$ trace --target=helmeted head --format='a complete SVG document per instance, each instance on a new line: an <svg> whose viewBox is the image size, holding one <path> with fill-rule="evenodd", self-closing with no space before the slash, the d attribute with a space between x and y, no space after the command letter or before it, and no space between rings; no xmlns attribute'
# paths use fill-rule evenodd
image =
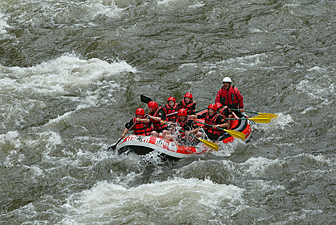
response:
<svg viewBox="0 0 336 225"><path fill-rule="evenodd" d="M218 110L222 108L224 106L222 104L218 102L218 103L215 104L215 105L217 109Z"/></svg>
<svg viewBox="0 0 336 225"><path fill-rule="evenodd" d="M211 116L212 115L216 112L217 108L216 108L215 104L210 104L208 107L208 112Z"/></svg>
<svg viewBox="0 0 336 225"><path fill-rule="evenodd" d="M230 77L224 77L223 80L223 85L224 89L229 89L231 85L232 81Z"/></svg>
<svg viewBox="0 0 336 225"><path fill-rule="evenodd" d="M135 112L136 116L143 117L144 117L145 113L144 109L142 108L138 108Z"/></svg>
<svg viewBox="0 0 336 225"><path fill-rule="evenodd" d="M191 102L193 99L193 95L189 92L188 92L184 95L184 99L186 102L187 103Z"/></svg>
<svg viewBox="0 0 336 225"><path fill-rule="evenodd" d="M183 116L187 116L187 110L184 108L181 109L180 108L177 115L182 117Z"/></svg>
<svg viewBox="0 0 336 225"><path fill-rule="evenodd" d="M223 83L232 83L232 82L230 77L224 77L223 79Z"/></svg>
<svg viewBox="0 0 336 225"><path fill-rule="evenodd" d="M174 97L170 97L167 99L167 103L170 107L174 107L174 106L176 103L176 101Z"/></svg>
<svg viewBox="0 0 336 225"><path fill-rule="evenodd" d="M155 112L158 108L158 104L154 101L150 101L147 105L149 108L150 109Z"/></svg>
<svg viewBox="0 0 336 225"><path fill-rule="evenodd" d="M173 101L175 104L176 102L176 101L174 97L170 97L167 99L167 103L170 103L168 102Z"/></svg>
<svg viewBox="0 0 336 225"><path fill-rule="evenodd" d="M188 97L189 98L192 100L193 100L193 95L189 92L187 92L184 96L184 98Z"/></svg>

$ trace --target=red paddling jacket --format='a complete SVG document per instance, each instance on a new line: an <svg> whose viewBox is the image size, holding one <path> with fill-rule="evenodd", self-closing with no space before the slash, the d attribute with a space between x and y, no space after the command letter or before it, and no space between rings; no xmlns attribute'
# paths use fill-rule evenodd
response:
<svg viewBox="0 0 336 225"><path fill-rule="evenodd" d="M223 88L220 89L217 93L216 100L215 98L215 103L220 103L224 106L228 106L230 108L236 108L236 109L240 108L244 108L243 99L243 98L238 89L239 88L237 88L233 86L229 86L231 87L227 90Z"/></svg>
<svg viewBox="0 0 336 225"><path fill-rule="evenodd" d="M155 113L153 112L150 113L150 115L155 117L159 117L163 120L165 119L166 115L166 109L162 106L158 108ZM160 132L168 126L165 124L161 125L160 122L161 121L158 121L151 119L151 123L152 122L154 126L154 130Z"/></svg>
<svg viewBox="0 0 336 225"><path fill-rule="evenodd" d="M126 128L130 130L130 129L133 130L134 134L136 135L149 136L150 134L153 130L154 129L152 124L151 122L147 123L141 122L136 122L136 117L133 118L129 121L131 122L126 123L125 126ZM147 115L146 114L145 118L150 120L149 116Z"/></svg>
<svg viewBox="0 0 336 225"><path fill-rule="evenodd" d="M167 103L165 106L166 111L167 115L170 114L177 112L178 112L179 108L178 109L178 105L176 102L173 107L170 107ZM175 121L177 117L176 114L175 115L169 116L167 116L165 120L168 121Z"/></svg>
<svg viewBox="0 0 336 225"><path fill-rule="evenodd" d="M196 110L196 102L194 101L192 101L188 104L186 103L184 99L179 103L179 106L178 104L179 109L185 108L187 111L188 115L194 115Z"/></svg>
<svg viewBox="0 0 336 225"><path fill-rule="evenodd" d="M201 119L204 118L205 120L204 122L209 125L212 125L223 124L225 121L222 115L217 113L216 113L212 116L210 116L208 112L202 114L197 116L197 118ZM218 136L222 135L225 132L223 131L206 125L204 128L208 133Z"/></svg>

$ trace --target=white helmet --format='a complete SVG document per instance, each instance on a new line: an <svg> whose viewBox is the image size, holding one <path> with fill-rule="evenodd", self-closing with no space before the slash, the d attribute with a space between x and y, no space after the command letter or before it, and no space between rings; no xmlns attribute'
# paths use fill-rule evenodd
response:
<svg viewBox="0 0 336 225"><path fill-rule="evenodd" d="M232 83L231 79L229 78L231 77L224 77L223 79L223 83Z"/></svg>

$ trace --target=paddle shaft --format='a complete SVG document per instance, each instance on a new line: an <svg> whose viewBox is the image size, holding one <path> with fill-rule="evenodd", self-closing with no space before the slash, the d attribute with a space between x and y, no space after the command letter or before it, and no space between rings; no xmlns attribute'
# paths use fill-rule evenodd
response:
<svg viewBox="0 0 336 225"><path fill-rule="evenodd" d="M225 120L249 120L249 118L237 118L239 119L235 118L225 118Z"/></svg>
<svg viewBox="0 0 336 225"><path fill-rule="evenodd" d="M246 138L244 133L238 131L232 130L228 130L218 127L216 127L217 129L222 130L226 132L230 135L236 138L240 138L239 139L245 140L245 138ZM212 128L213 125L208 124L197 121L195 122L203 124L209 126L211 126Z"/></svg>
<svg viewBox="0 0 336 225"><path fill-rule="evenodd" d="M202 124L209 126L209 127L213 127L214 126L206 123L205 123L197 121L194 122ZM228 130L218 127L215 128L225 131L226 131Z"/></svg>
<svg viewBox="0 0 336 225"><path fill-rule="evenodd" d="M119 143L124 137L121 137L117 142L109 147L108 150L112 149L113 151ZM126 135L133 127L136 123L137 122L133 123L133 125L129 128L125 134Z"/></svg>
<svg viewBox="0 0 336 225"><path fill-rule="evenodd" d="M232 108L229 108L230 110L235 111L241 112L241 110ZM255 112L244 110L244 112L252 113L257 114L259 113L257 112Z"/></svg>
<svg viewBox="0 0 336 225"><path fill-rule="evenodd" d="M260 115L255 117L249 118L225 118L228 120L248 120L259 123L267 123L271 122L272 117L268 116L262 116Z"/></svg>
<svg viewBox="0 0 336 225"><path fill-rule="evenodd" d="M266 114L275 115L277 114L267 113L263 113L251 111L244 110L244 112L256 114ZM234 109L230 108L230 110L237 111L239 111L242 112L238 109Z"/></svg>

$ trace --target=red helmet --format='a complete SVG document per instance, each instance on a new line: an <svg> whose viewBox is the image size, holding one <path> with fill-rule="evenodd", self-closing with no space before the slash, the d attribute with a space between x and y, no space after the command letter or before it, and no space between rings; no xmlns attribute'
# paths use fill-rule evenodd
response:
<svg viewBox="0 0 336 225"><path fill-rule="evenodd" d="M222 104L218 102L218 103L215 104L215 107L218 109L224 106Z"/></svg>
<svg viewBox="0 0 336 225"><path fill-rule="evenodd" d="M215 112L217 109L217 108L215 104L210 104L208 107L208 109L213 109Z"/></svg>
<svg viewBox="0 0 336 225"><path fill-rule="evenodd" d="M147 106L150 108L154 111L158 108L158 104L154 101L150 101Z"/></svg>
<svg viewBox="0 0 336 225"><path fill-rule="evenodd" d="M169 97L167 101L167 103L170 101L174 101L172 102L176 103L176 101L174 97Z"/></svg>
<svg viewBox="0 0 336 225"><path fill-rule="evenodd" d="M143 115L141 116L145 115L145 113L144 109L140 108L138 108L135 113L137 115Z"/></svg>
<svg viewBox="0 0 336 225"><path fill-rule="evenodd" d="M184 108L180 109L179 108L178 115L179 116L187 116L187 110Z"/></svg>
<svg viewBox="0 0 336 225"><path fill-rule="evenodd" d="M193 95L189 92L187 92L184 96L184 98L189 97L192 101L193 99Z"/></svg>

